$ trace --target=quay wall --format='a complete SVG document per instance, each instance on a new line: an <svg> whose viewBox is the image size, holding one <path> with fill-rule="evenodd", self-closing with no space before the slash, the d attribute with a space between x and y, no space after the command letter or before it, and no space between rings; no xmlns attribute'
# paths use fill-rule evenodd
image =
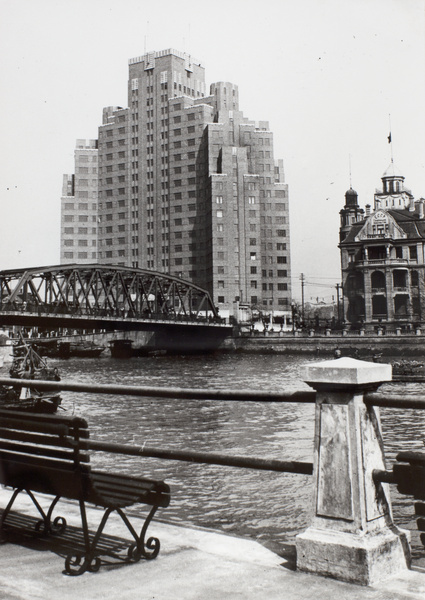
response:
<svg viewBox="0 0 425 600"><path fill-rule="evenodd" d="M234 337L226 340L222 345L222 350L252 353L313 354L319 356L334 356L338 350L342 356L347 356L372 359L374 355L407 357L412 356L425 356L425 336L412 334L403 336L391 335L380 336L376 335L361 335L301 336L270 334L267 335Z"/></svg>
<svg viewBox="0 0 425 600"><path fill-rule="evenodd" d="M383 335L371 334L360 335L356 333L334 333L330 335L319 334L313 335L270 332L251 335L241 335L236 332L233 336L224 340L217 350L225 352L237 352L267 354L300 354L335 357L338 350L342 356L348 356L366 359L372 359L374 355L406 357L425 357L425 335L409 334L398 335L394 334L387 334ZM110 341L121 339L129 339L133 341L133 348L137 350L143 348L147 351L156 349L155 336L152 332L134 331L114 331L116 332L100 333L62 337L62 341L76 342L84 340L108 347ZM0 346L0 361L11 362L11 346Z"/></svg>

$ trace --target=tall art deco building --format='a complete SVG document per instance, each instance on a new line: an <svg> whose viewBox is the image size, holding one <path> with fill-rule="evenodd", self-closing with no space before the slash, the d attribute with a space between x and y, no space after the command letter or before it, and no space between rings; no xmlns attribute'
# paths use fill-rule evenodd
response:
<svg viewBox="0 0 425 600"><path fill-rule="evenodd" d="M179 276L209 290L217 306L223 310L230 309L236 300L264 309L287 309L290 305L290 267L288 205L288 187L284 182L283 163L274 159L273 138L267 122L248 121L240 110L237 85L225 82L212 84L207 95L203 66L188 54L172 50L163 50L129 60L128 108L108 107L103 110L103 122L99 129L98 150L99 177L98 212L98 262L144 268Z"/></svg>

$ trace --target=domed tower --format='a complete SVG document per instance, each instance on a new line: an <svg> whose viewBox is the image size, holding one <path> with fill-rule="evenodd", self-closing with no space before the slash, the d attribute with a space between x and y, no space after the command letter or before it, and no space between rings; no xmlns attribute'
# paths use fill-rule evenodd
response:
<svg viewBox="0 0 425 600"><path fill-rule="evenodd" d="M345 194L345 206L340 212L340 243L345 239L353 224L364 219L364 210L358 206L358 193L350 187Z"/></svg>
<svg viewBox="0 0 425 600"><path fill-rule="evenodd" d="M404 183L405 178L400 171L394 164L393 159L384 173L381 178L382 184L382 190L377 189L374 198L374 210L384 209L388 208L402 210L406 209L410 210L414 210L414 201L413 196L409 190L405 188Z"/></svg>

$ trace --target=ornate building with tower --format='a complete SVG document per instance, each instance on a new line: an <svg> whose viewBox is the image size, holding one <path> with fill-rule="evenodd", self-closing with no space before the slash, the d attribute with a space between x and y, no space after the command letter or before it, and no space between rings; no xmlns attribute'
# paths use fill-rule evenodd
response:
<svg viewBox="0 0 425 600"><path fill-rule="evenodd" d="M340 212L340 243L343 292L344 320L354 328L370 330L410 331L421 326L425 320L425 232L424 199L415 200L410 190L405 187L404 178L392 161L382 177L382 188L375 191L373 211L367 204L364 211L359 205L357 193L351 188L346 192L344 208Z"/></svg>

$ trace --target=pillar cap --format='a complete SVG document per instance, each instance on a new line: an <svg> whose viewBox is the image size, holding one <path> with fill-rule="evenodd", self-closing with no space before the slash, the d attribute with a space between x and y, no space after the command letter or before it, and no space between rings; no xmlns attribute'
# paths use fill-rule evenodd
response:
<svg viewBox="0 0 425 600"><path fill-rule="evenodd" d="M379 383L392 380L392 366L389 364L385 364L362 361L347 357L339 358L339 359L307 364L302 367L301 376L304 381L314 387L315 384L327 384L331 386L349 385L350 386L361 386L375 383Z"/></svg>

